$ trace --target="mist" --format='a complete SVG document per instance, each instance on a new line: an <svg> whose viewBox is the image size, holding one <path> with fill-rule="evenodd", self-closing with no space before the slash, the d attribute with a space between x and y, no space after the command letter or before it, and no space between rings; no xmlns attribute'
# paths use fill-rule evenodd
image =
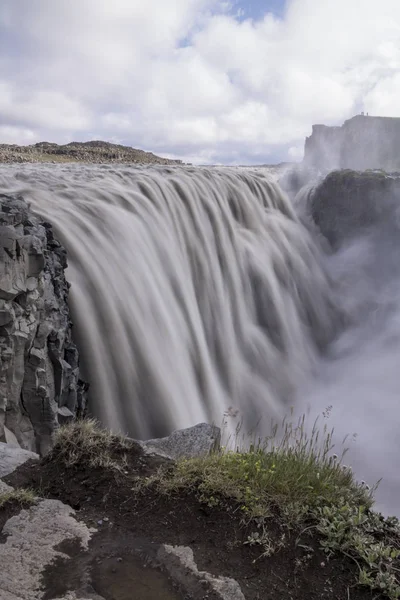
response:
<svg viewBox="0 0 400 600"><path fill-rule="evenodd" d="M353 231L347 230L336 251L323 254L323 265L331 279L332 300L342 316L345 324L316 365L313 378L299 388L295 403L296 414L307 413L309 426L328 409L329 417L326 422L328 428L334 428L334 439L338 455L346 447L347 453L344 462L352 467L358 480L364 480L371 486L382 479L376 494L377 508L385 514L400 514L400 481L398 469L398 458L400 454L400 430L399 425L400 391L399 379L400 367L400 205L398 196L384 197L376 200L382 204L375 209L374 223L363 229L358 222L360 206L371 214L368 203L363 197L356 199L349 208L349 221L354 223ZM313 186L308 184L298 195L295 202L299 214L310 215Z"/></svg>

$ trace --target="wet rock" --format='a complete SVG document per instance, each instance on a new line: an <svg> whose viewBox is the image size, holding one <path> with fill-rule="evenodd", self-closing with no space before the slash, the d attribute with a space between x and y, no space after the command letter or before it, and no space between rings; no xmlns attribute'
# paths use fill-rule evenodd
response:
<svg viewBox="0 0 400 600"><path fill-rule="evenodd" d="M11 432L13 445L16 441L24 449L45 454L52 446L53 433L60 423L73 419L77 412L83 412L86 404L86 390L79 378L78 355L76 347L72 340L68 301L68 285L64 273L66 266L65 251L55 239L51 227L29 212L27 204L21 199L0 194L0 441L9 441Z"/></svg>
<svg viewBox="0 0 400 600"><path fill-rule="evenodd" d="M368 171L362 172L346 170L332 172L318 185L310 192L308 202L308 209L316 225L334 249L338 247L343 243L350 240L378 225L392 228L397 227L398 219L397 215L400 204L400 176L389 176L383 172Z"/></svg>

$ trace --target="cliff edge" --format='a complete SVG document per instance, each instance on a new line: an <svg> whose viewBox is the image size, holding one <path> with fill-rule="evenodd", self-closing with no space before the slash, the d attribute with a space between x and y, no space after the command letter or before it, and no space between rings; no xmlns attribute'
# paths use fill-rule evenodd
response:
<svg viewBox="0 0 400 600"><path fill-rule="evenodd" d="M320 170L351 169L360 171L370 169L381 169L389 172L400 171L400 118L365 116L367 115L358 115L346 121L342 126L333 127L322 125L313 125L311 136L306 138L305 147L304 164L308 167L313 167Z"/></svg>
<svg viewBox="0 0 400 600"><path fill-rule="evenodd" d="M59 423L65 422L84 410L86 385L79 380L78 351L72 339L68 303L68 285L64 272L67 265L66 252L54 237L51 225L31 214L24 200L0 194L0 442L12 443L28 450L44 454L52 447L52 437Z"/></svg>

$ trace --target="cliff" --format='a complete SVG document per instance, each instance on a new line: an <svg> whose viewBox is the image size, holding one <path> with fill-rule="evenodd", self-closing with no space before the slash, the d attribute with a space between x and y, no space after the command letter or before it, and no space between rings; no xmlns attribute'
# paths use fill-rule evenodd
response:
<svg viewBox="0 0 400 600"><path fill-rule="evenodd" d="M400 170L400 118L377 117L358 115L346 121L341 127L331 127L323 125L313 125L311 136L306 138L305 147L304 164L309 167L314 167L320 170L345 169L363 170L370 169L381 169L391 172Z"/></svg>
<svg viewBox="0 0 400 600"><path fill-rule="evenodd" d="M113 163L164 164L181 164L182 161L169 159L157 156L152 153L126 146L95 140L87 142L74 142L64 145L46 142L42 142L28 146L0 144L0 163L73 162L79 162L101 164Z"/></svg>
<svg viewBox="0 0 400 600"><path fill-rule="evenodd" d="M85 385L79 380L78 351L72 340L68 304L68 285L64 273L67 264L65 251L54 237L51 225L31 215L26 202L0 194L0 441L18 444L23 448L45 454L51 446L53 434L59 423L72 419L77 412L84 410L85 398Z"/></svg>
<svg viewBox="0 0 400 600"><path fill-rule="evenodd" d="M378 231L377 226L392 230L398 230L396 213L400 198L400 176L389 176L384 173L371 171L363 172L348 170L332 171L315 187L306 191L307 197L308 211L315 223L334 249L338 248L342 244L368 230Z"/></svg>

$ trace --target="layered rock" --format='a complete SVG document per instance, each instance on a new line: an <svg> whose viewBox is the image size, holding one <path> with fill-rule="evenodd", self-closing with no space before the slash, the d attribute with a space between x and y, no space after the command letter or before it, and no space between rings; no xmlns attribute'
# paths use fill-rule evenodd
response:
<svg viewBox="0 0 400 600"><path fill-rule="evenodd" d="M60 422L70 419L85 408L85 385L79 380L78 351L72 340L68 303L68 286L64 272L67 266L66 253L54 236L51 225L32 215L23 200L0 195L0 441L17 444L26 449L44 454L51 446L52 435Z"/></svg>
<svg viewBox="0 0 400 600"><path fill-rule="evenodd" d="M331 127L323 125L314 125L312 129L312 135L306 138L305 147L304 164L309 167L314 167L320 170L345 169L363 170L370 169L382 169L389 172L400 170L400 118L374 117L363 115L358 115L346 121L341 127Z"/></svg>

